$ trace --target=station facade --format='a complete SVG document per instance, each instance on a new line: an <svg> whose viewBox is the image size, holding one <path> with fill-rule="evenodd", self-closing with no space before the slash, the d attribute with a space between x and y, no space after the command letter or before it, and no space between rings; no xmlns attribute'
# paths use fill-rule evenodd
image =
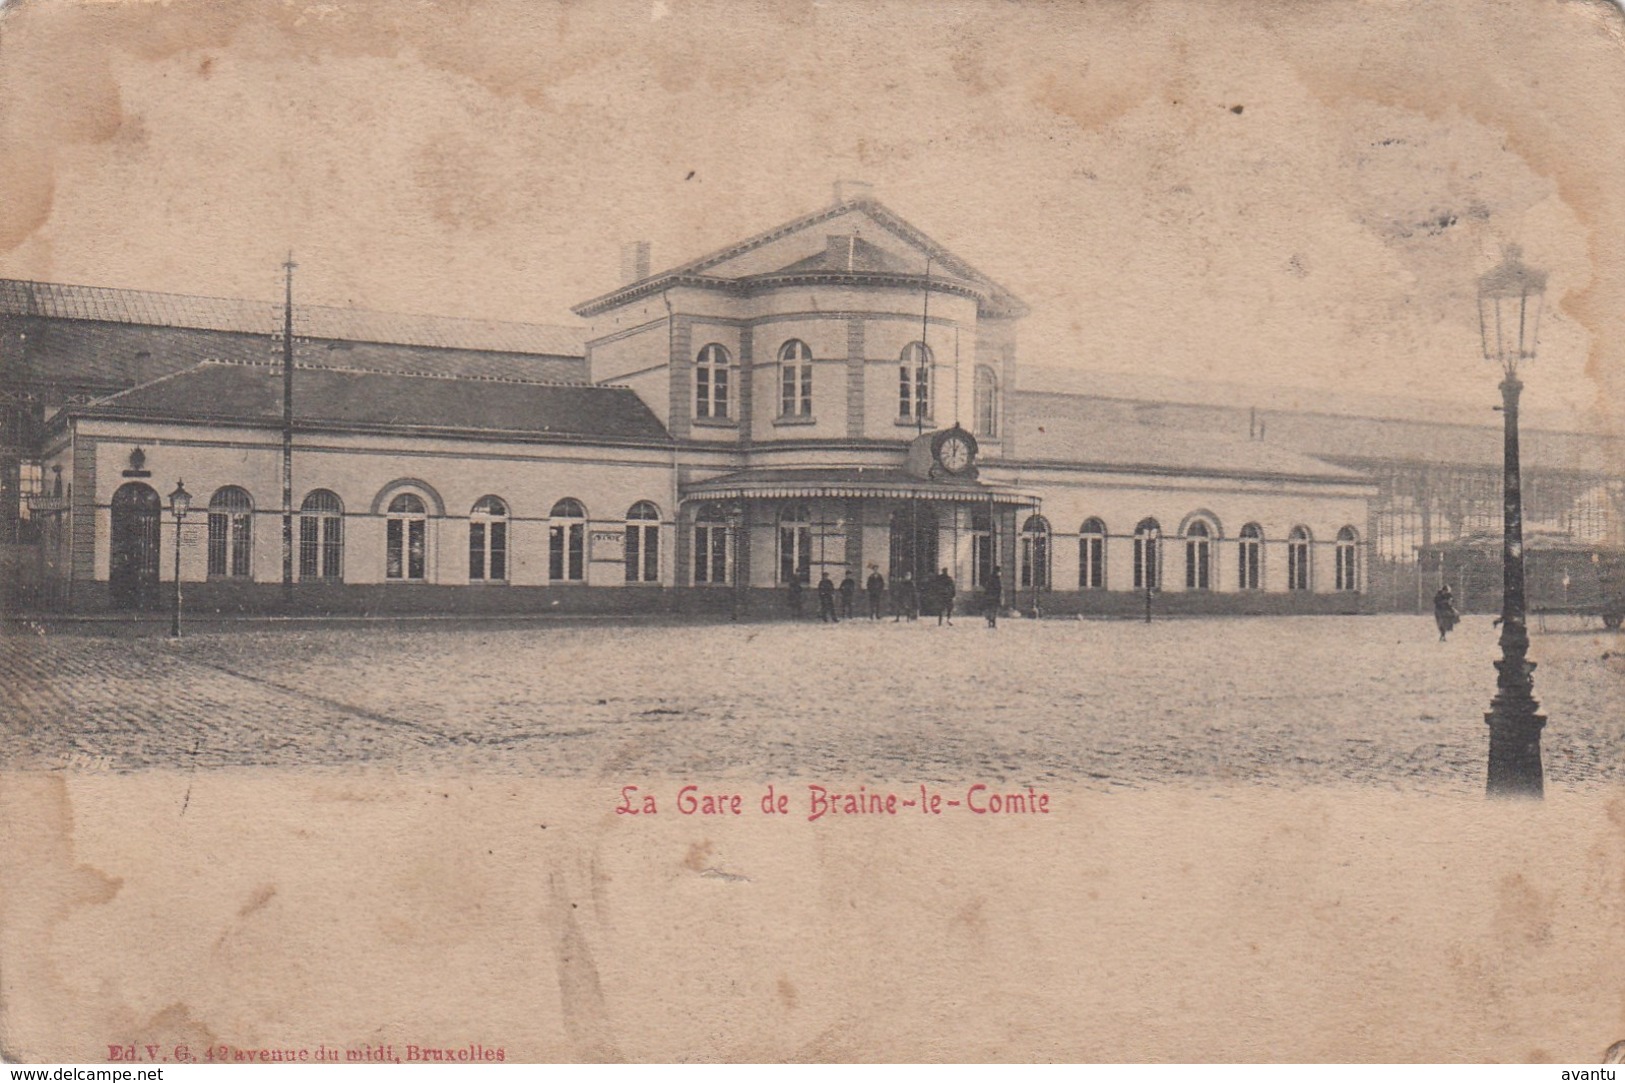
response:
<svg viewBox="0 0 1625 1083"><path fill-rule="evenodd" d="M360 342L369 365L345 365L351 344L335 336L316 359L307 334L294 372L291 420L283 412L283 371L267 354L225 350L113 394L60 403L42 423L29 513L36 529L41 597L71 609L167 607L177 568L189 610L317 612L782 611L790 580L920 580L945 569L962 591L978 595L998 568L1006 607L1049 613L1138 613L1149 592L1163 612L1351 612L1362 606L1370 481L1360 472L1270 444L1141 427L1037 430L1010 417L1020 380L1016 331L1026 307L1007 290L889 211L864 188L847 188L828 207L704 257L652 275L634 251L624 286L577 306L581 348L572 373L556 351L527 371L523 351L500 352L503 365L472 366L467 347L445 346L441 366L413 344L409 363L393 364L388 343ZM192 504L184 519L171 515L170 494L183 482Z"/></svg>

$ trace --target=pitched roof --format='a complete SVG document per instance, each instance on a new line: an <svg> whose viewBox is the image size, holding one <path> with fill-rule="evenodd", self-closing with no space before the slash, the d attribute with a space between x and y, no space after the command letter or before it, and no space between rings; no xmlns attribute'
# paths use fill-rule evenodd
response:
<svg viewBox="0 0 1625 1083"><path fill-rule="evenodd" d="M1026 314L1027 308L1014 294L951 252L865 193L830 205L739 242L629 284L576 306L573 311L582 316L590 316L676 283L712 287L732 285L735 279L710 273L720 265L779 240L859 210L880 227L925 254L941 269L935 283L940 287L953 283L972 289L992 314L1017 316ZM897 279L925 281L924 268L869 270L870 274L883 273ZM840 273L832 266L792 273ZM756 277L776 278L792 271L786 270Z"/></svg>
<svg viewBox="0 0 1625 1083"><path fill-rule="evenodd" d="M0 279L0 315L41 316L66 319L276 335L282 330L283 310L281 303L80 285ZM295 335L312 338L573 357L584 356L584 338L581 329L563 326L439 316L405 315L319 305L295 304Z"/></svg>
<svg viewBox="0 0 1625 1083"><path fill-rule="evenodd" d="M1018 453L1013 462L1048 462L1120 472L1142 472L1195 474L1211 476L1289 478L1347 482L1366 481L1365 474L1271 444L1161 426L1069 418L1019 418L1011 423Z"/></svg>
<svg viewBox="0 0 1625 1083"><path fill-rule="evenodd" d="M294 414L301 425L332 426L360 430L429 430L450 434L499 434L521 439L550 438L670 443L663 425L636 394L627 388L582 384L554 384L456 379L304 367L295 372ZM283 372L274 366L208 363L81 406L70 406L63 412L78 416L168 419L198 422L281 424Z"/></svg>

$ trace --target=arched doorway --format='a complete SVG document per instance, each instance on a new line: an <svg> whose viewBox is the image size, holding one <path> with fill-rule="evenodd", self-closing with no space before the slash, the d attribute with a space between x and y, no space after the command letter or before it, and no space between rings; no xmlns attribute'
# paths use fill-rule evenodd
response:
<svg viewBox="0 0 1625 1083"><path fill-rule="evenodd" d="M159 551L162 507L159 493L141 482L129 482L119 488L113 496L111 510L110 591L113 606L123 609L158 608L160 604L159 577Z"/></svg>
<svg viewBox="0 0 1625 1083"><path fill-rule="evenodd" d="M937 572L938 554L938 516L933 508L913 502L908 506L900 507L892 513L890 527L890 578L895 582L906 574L919 583Z"/></svg>

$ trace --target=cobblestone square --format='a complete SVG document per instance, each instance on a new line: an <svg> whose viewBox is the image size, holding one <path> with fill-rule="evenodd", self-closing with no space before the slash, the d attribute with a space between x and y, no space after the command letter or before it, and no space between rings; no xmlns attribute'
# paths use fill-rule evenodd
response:
<svg viewBox="0 0 1625 1083"><path fill-rule="evenodd" d="M995 631L968 617L944 628L931 623L677 625L583 622L512 624L361 623L203 631L186 637L12 634L3 640L6 756L17 767L448 766L561 777L824 778L845 781L1068 783L1106 790L1169 784L1361 785L1410 791L1480 792L1487 738L1482 718L1494 686L1495 629L1474 616L1441 645L1426 617L1345 618L1220 619L1155 622L1006 621ZM1550 719L1544 738L1548 783L1560 787L1618 780L1625 744L1625 638L1572 624L1533 635L1537 695Z"/></svg>

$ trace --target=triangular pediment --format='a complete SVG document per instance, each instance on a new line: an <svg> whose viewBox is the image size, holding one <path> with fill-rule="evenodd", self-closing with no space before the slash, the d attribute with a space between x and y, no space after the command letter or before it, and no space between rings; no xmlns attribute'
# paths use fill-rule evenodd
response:
<svg viewBox="0 0 1625 1083"><path fill-rule="evenodd" d="M985 310L1002 315L1021 315L1026 307L1008 291L870 197L838 203L699 258L655 274L577 307L577 314L592 316L677 281L748 284L756 279L829 274L924 280L927 273L935 282L950 283L978 296Z"/></svg>

